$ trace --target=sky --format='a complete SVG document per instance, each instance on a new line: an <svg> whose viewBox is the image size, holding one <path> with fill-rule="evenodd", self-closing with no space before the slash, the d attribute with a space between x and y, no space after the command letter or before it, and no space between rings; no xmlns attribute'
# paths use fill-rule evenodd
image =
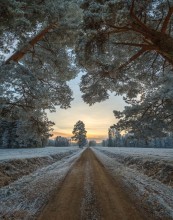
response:
<svg viewBox="0 0 173 220"><path fill-rule="evenodd" d="M122 110L126 104L121 96L116 96L111 93L109 99L103 102L94 104L95 105L90 106L83 101L81 97L82 95L79 88L80 80L83 73L81 71L77 77L69 82L70 87L72 90L74 99L71 103L71 108L66 109L62 109L56 106L56 112L51 112L47 111L48 118L55 123L52 139L53 139L57 136L61 136L69 138L73 137L72 136L72 131L74 126L76 122L80 120L84 122L87 133L87 138L90 140L95 140L98 142L100 142L108 137L108 130L111 125L116 124L117 121L113 114L113 110ZM7 56L6 54L6 59L13 54L11 50ZM71 48L68 51L69 56L75 56L71 54ZM72 65L76 65L73 62Z"/></svg>
<svg viewBox="0 0 173 220"><path fill-rule="evenodd" d="M70 81L69 85L73 91L74 100L71 103L71 108L67 109L61 109L58 107L56 108L56 112L52 113L48 113L48 118L55 123L53 134L53 139L57 136L61 136L70 138L72 135L72 131L74 126L76 122L80 120L84 122L87 133L87 138L91 140L95 140L100 143L102 140L107 139L108 133L108 128L112 125L118 121L114 118L113 110L123 110L125 103L121 96L116 96L111 94L109 99L103 102L94 104L93 106L90 106L83 101L81 97L81 93L79 87L80 80L82 73L80 73L75 79Z"/></svg>

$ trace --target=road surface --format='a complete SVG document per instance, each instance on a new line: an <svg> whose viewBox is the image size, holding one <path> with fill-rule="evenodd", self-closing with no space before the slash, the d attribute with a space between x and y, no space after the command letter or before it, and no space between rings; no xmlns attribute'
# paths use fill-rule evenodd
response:
<svg viewBox="0 0 173 220"><path fill-rule="evenodd" d="M116 180L113 178L111 176L100 162L92 151L92 150L88 148L83 152L81 156L76 162L64 180L58 188L49 202L45 207L38 218L38 220L141 220L147 219L141 215L135 206L131 201L129 197L124 191L118 179Z"/></svg>

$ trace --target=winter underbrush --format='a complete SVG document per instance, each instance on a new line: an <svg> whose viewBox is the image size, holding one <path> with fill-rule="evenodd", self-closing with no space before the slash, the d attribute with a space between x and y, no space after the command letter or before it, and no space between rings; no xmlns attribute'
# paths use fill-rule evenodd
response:
<svg viewBox="0 0 173 220"><path fill-rule="evenodd" d="M1 187L5 186L18 179L25 175L28 175L33 172L42 167L44 167L52 164L58 161L67 156L69 156L78 150L78 149L74 147L70 148L70 147L63 149L64 148L51 147L53 148L46 147L48 148L32 149L1 149L0 151L3 151L0 157L0 187Z"/></svg>
<svg viewBox="0 0 173 220"><path fill-rule="evenodd" d="M132 169L137 170L146 175L154 179L161 181L161 182L170 186L173 187L173 149L159 149L137 148L111 148L107 147L109 148L99 148L99 150L111 158L117 159L116 160L116 161Z"/></svg>
<svg viewBox="0 0 173 220"><path fill-rule="evenodd" d="M83 151L83 150L74 149L70 151L70 147L66 153L61 153L59 158L57 158L57 155L49 155L46 160L52 163L43 167L39 168L32 172L28 175L24 175L16 180L17 181L12 182L7 185L0 188L0 219L6 219L10 220L14 219L21 220L36 219L40 211L48 201L52 195L54 191L59 185L63 180L72 166L79 157ZM38 159L32 158L34 159L24 159L25 163L29 160L43 160L40 158L36 158ZM24 167L21 167L22 170L25 170Z"/></svg>

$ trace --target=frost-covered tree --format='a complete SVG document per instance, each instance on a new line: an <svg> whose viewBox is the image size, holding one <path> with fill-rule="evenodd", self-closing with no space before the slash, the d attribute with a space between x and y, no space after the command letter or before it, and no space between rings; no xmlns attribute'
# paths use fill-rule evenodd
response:
<svg viewBox="0 0 173 220"><path fill-rule="evenodd" d="M45 145L50 146L55 146L55 140L53 139L48 139L47 144Z"/></svg>
<svg viewBox="0 0 173 220"><path fill-rule="evenodd" d="M67 138L59 136L58 135L55 139L55 146L60 147L65 146L69 146L70 144L69 145L69 140Z"/></svg>
<svg viewBox="0 0 173 220"><path fill-rule="evenodd" d="M96 146L97 144L95 140L90 140L88 144L90 146Z"/></svg>
<svg viewBox="0 0 173 220"><path fill-rule="evenodd" d="M61 88L67 88L66 82L75 77L77 73L75 66L71 64L75 57L69 54L68 48L73 48L79 28L78 27L82 20L81 11L79 8L77 0L69 1L56 0L46 1L27 1L25 0L21 2L14 0L0 1L0 3L0 37L1 43L0 54L1 56L0 63L3 64L0 69L0 76L3 80L2 85L8 84L11 80L11 74L13 74L13 78L21 78L22 81L27 80L26 77L30 77L34 82L36 77L42 84L42 88L38 87L39 92L47 91L47 95L51 97L50 89L46 88L48 85L54 88L58 86L56 84L62 85ZM54 103L55 105L63 100L57 100L54 96ZM19 64L15 64L18 62L22 65L23 71L19 70ZM68 107L71 100L66 99ZM60 91L54 91L54 94L58 94ZM66 94L72 96L71 91ZM28 85L32 84L31 80L29 80ZM12 54L8 59L6 57Z"/></svg>
<svg viewBox="0 0 173 220"><path fill-rule="evenodd" d="M173 61L172 51L173 47L172 25L173 17L173 3L169 0L142 0L74 0L70 1L66 0L34 1L0 0L0 53L1 57L0 80L3 84L0 84L0 104L2 103L0 113L3 118L10 117L11 110L17 107L22 114L27 111L34 112L39 106L43 111L47 109L54 110L56 105L66 108L70 106L72 93L66 82L76 76L77 70L74 64L75 56L70 54L69 49L76 51L78 63L86 70L87 74L83 76L80 85L84 101L91 105L109 98L109 91L119 95L125 95L127 103L132 105L120 113L115 113L122 123L116 126L120 129L130 130L133 125L133 132L140 133L136 127L140 121L140 129L144 131L143 136L149 134L155 136L168 132L172 132L172 102L173 96L172 85L173 73L172 69ZM76 39L78 39L76 48L75 49ZM9 53L13 54L7 59ZM127 123L123 120L127 117ZM154 129L156 124L158 129Z"/></svg>
<svg viewBox="0 0 173 220"><path fill-rule="evenodd" d="M52 135L49 133L53 131L52 127L54 124L53 122L49 121L45 112L39 111L35 111L34 117L32 114L28 119L25 116L23 120L19 120L18 125L16 132L17 138L16 140L20 147L43 147L46 145L48 138Z"/></svg>
<svg viewBox="0 0 173 220"><path fill-rule="evenodd" d="M20 141L21 145L26 145L26 135L31 136L34 134L28 132L37 130L37 123L31 124L31 118L36 118L36 112L43 112L48 109L54 112L56 104L63 108L68 108L72 99L72 92L67 83L77 75L77 70L74 64L74 58L72 52L78 31L78 27L81 22L81 10L77 10L78 6L78 1L69 1L56 0L44 1L34 0L29 1L3 0L0 3L0 92L0 116L2 120L18 123L18 117L20 120L18 130L22 130L29 131L20 133ZM33 140L41 138L38 145L42 145L42 133L36 131ZM38 124L47 121L44 113L44 120L39 120ZM4 141L8 135L7 131L5 136L2 137ZM45 124L44 128L47 129L49 126ZM17 117L13 117L17 111ZM16 138L19 138L17 133ZM32 127L34 124L35 128Z"/></svg>
<svg viewBox="0 0 173 220"><path fill-rule="evenodd" d="M81 53L79 53L79 59L89 70L98 67L97 71L103 71L103 77L107 75L114 78L118 77L121 78L121 76L125 70L136 66L142 70L146 63L150 61L147 66L148 70L151 66L157 70L157 60L162 66L164 59L169 63L173 64L172 51L173 40L172 33L172 23L173 5L172 1L165 1L151 0L147 1L133 0L104 0L100 1L96 0L84 0L81 6L84 12L84 33L79 42L79 48L83 49ZM141 56L142 58L138 60Z"/></svg>
<svg viewBox="0 0 173 220"><path fill-rule="evenodd" d="M118 130L116 130L114 126L111 126L108 130L108 136L107 145L110 147L121 147L122 145L122 137Z"/></svg>
<svg viewBox="0 0 173 220"><path fill-rule="evenodd" d="M111 129L109 127L108 132L108 145L107 143L108 147L113 147L113 134Z"/></svg>
<svg viewBox="0 0 173 220"><path fill-rule="evenodd" d="M11 70L6 72L6 78L5 76L1 78L0 91L1 89L0 102L0 114L1 120L3 120L18 124L18 130L12 130L19 133L15 135L17 143L16 147L36 146L44 146L44 139L46 140L49 136L47 133L49 129L49 123L46 114L43 112L47 109L53 111L55 104L59 105L64 108L69 107L71 99L71 91L64 81L56 81L57 75L52 72L48 77L47 73L48 78L43 76L46 75L46 71L39 74L39 72L33 72L24 66L20 64L16 64ZM14 145L14 138L10 137L13 141L13 147Z"/></svg>
<svg viewBox="0 0 173 220"><path fill-rule="evenodd" d="M117 118L121 119L117 126L117 129L123 130L131 130L140 136L155 136L172 131L172 119L173 105L172 101L173 97L172 82L173 70L172 72L173 60L172 52L173 38L172 24L173 18L173 1L169 1L148 0L150 1L128 0L119 1L115 0L104 0L100 1L94 0L84 0L82 6L84 13L84 32L79 41L77 51L79 63L86 68L87 74L83 77L80 85L84 101L92 105L93 103L103 101L109 97L109 91L114 92L119 95L125 95L126 102L131 105L125 108L124 112L114 112Z"/></svg>
<svg viewBox="0 0 173 220"><path fill-rule="evenodd" d="M15 88L16 78L24 87L31 87L38 91L37 92L34 97L38 100L44 102L44 106L47 104L46 93L48 98L52 97L52 105L61 105L69 108L72 93L66 83L68 81L75 77L77 73L77 69L70 63L74 62L74 56L69 52L68 48L73 47L76 39L77 28L81 21L80 16L76 9L78 6L76 1L71 1L53 0L48 2L46 1L23 1L22 3L14 0L9 0L0 2L1 8L0 13L4 16L0 16L2 20L0 27L2 26L3 31L1 34L0 39L2 40L0 54L2 55L0 61L1 65L0 70L1 87L3 87L2 92L3 96L9 86L11 89L10 94L13 95L12 90L14 94L20 90L21 96L25 96L25 92L21 89ZM5 54L6 54L13 53L7 60ZM51 106L47 106L48 109Z"/></svg>
<svg viewBox="0 0 173 220"><path fill-rule="evenodd" d="M107 146L107 141L106 140L102 140L102 146L105 147Z"/></svg>
<svg viewBox="0 0 173 220"><path fill-rule="evenodd" d="M73 130L72 132L74 136L71 138L78 143L79 147L81 147L85 146L87 142L86 135L87 131L85 129L85 124L81 121L79 120L74 126Z"/></svg>
<svg viewBox="0 0 173 220"><path fill-rule="evenodd" d="M1 49L7 52L12 49L8 46L13 46L15 40L15 50L18 50L18 53L10 59L14 61L19 61L25 54L29 52L32 47L34 46L48 34L51 32L56 31L58 36L61 31L61 39L68 40L66 39L74 36L75 30L81 21L81 11L78 6L79 2L78 0L74 0L70 1L66 0L55 0L45 1L33 0L29 1L25 0L21 1L11 0L1 0L0 5L0 32L2 45ZM67 32L69 34L67 37ZM17 59L17 54L19 55Z"/></svg>
<svg viewBox="0 0 173 220"><path fill-rule="evenodd" d="M168 132L172 132L173 126L173 104L172 100L173 94L172 85L172 77L170 76L165 80L165 84L161 85L157 90L155 88L148 93L144 98L142 97L137 100L133 99L126 101L131 105L125 107L124 111L120 112L118 111L114 111L114 114L117 119L120 119L115 128L121 131L124 130L129 131L133 133L137 136L145 139L145 137L151 138L156 137L164 136L168 134Z"/></svg>
<svg viewBox="0 0 173 220"><path fill-rule="evenodd" d="M15 115L13 111L13 115L9 118L5 120L0 119L0 147L7 148L38 147L44 147L46 144L49 137L51 136L50 133L52 131L52 127L54 123L48 120L46 115L44 112L40 111L35 111L34 115L27 112L27 116L26 113L21 117L21 114L17 115L17 108L15 113Z"/></svg>

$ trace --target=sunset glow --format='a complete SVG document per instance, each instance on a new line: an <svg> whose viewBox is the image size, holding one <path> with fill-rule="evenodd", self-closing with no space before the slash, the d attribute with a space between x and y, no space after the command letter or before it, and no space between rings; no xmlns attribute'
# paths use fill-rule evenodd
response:
<svg viewBox="0 0 173 220"><path fill-rule="evenodd" d="M107 138L108 128L117 122L113 114L113 110L122 110L125 104L122 98L111 94L109 100L90 106L88 104L84 103L81 97L81 93L79 89L80 76L70 82L70 87L72 88L74 95L74 99L71 104L71 108L65 110L58 107L55 113L47 113L50 120L55 122L54 130L52 138L54 138L57 136L61 136L69 138L73 137L72 136L72 132L74 124L79 120L83 121L85 125L87 132L87 139L95 139L98 143L102 140Z"/></svg>
<svg viewBox="0 0 173 220"><path fill-rule="evenodd" d="M106 136L103 132L103 134L99 133L88 133L87 131L87 139L92 140L97 140L95 141L100 142L102 140L107 138L107 134ZM53 139L58 136L62 136L67 138L71 138L72 136L72 134L70 133L63 133L55 131L54 130L53 135L51 138Z"/></svg>

